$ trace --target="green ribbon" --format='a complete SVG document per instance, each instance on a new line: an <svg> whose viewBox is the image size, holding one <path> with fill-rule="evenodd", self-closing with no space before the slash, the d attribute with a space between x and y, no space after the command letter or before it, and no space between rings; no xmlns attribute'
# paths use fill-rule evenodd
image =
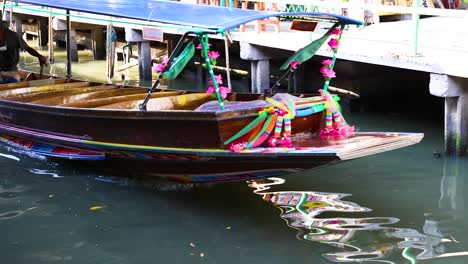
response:
<svg viewBox="0 0 468 264"><path fill-rule="evenodd" d="M247 149L251 148L254 142L255 143L261 135L265 132L272 120L275 114L270 114L267 119L263 125L262 129L260 130L253 140L250 141L246 146Z"/></svg>
<svg viewBox="0 0 468 264"><path fill-rule="evenodd" d="M267 116L267 112L266 111L262 111L256 118L240 131L233 136L229 139L224 142L224 145L226 145L239 138L249 132L254 128L265 120Z"/></svg>

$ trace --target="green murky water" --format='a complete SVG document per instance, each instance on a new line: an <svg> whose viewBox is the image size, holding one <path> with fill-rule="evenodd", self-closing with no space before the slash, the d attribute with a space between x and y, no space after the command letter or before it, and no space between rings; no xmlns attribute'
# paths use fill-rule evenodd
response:
<svg viewBox="0 0 468 264"><path fill-rule="evenodd" d="M350 112L346 120L362 131L382 131L423 132L426 136L420 144L397 150L318 169L261 181L192 186L159 182L145 183L101 175L78 168L55 164L1 147L0 153L0 263L16 264L31 263L286 263L468 263L468 213L466 209L468 186L464 179L468 174L468 162L465 158L435 157L432 152L443 149L443 103L431 105L432 111L413 112L392 108L379 112ZM83 63L83 69L90 69L92 64Z"/></svg>

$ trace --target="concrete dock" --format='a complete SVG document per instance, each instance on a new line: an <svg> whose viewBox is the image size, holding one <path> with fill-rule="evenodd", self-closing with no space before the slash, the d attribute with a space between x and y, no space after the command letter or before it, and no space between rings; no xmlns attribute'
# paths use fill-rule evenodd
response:
<svg viewBox="0 0 468 264"><path fill-rule="evenodd" d="M468 19L458 18L433 17L420 20L420 54L413 57L411 44L412 30L410 20L402 21L378 23L356 29L355 27L344 32L337 57L339 59L421 71L430 73L445 74L464 78L468 78L468 70L464 64L468 59L468 28L462 25L468 25ZM309 32L293 32L287 29L287 25L284 25L279 34L271 31L257 33L253 31L241 32L232 32L233 40L250 43L256 45L286 50L295 51L310 43L311 37ZM324 56L333 56L327 45L326 45L316 54Z"/></svg>

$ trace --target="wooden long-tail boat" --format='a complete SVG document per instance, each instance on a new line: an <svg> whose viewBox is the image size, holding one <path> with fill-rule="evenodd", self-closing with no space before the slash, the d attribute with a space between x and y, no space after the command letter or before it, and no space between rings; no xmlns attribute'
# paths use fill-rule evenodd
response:
<svg viewBox="0 0 468 264"><path fill-rule="evenodd" d="M203 8L218 12L214 19L218 19L217 23L211 24L213 20L199 22L185 33L158 79L151 88L121 86L61 78L40 79L36 74L29 74L29 79L13 84L0 84L0 140L7 144L55 159L63 159L148 176L160 176L179 181L196 182L210 182L243 180L281 175L370 155L414 144L422 140L422 133L358 132L350 131L335 135L322 133L324 128L337 128L325 122L325 115L337 99L328 93L307 96L251 94L228 93L226 98L222 98L214 74L210 72L214 86L214 94L158 89L159 80L179 62L173 58L180 55L185 40L193 36L201 42L203 52L207 51L207 43L203 40L207 34L215 34L255 19L290 14L231 9L218 7L203 7L174 2L139 0L140 4L146 3L148 8L163 13L150 21L171 23L186 26L191 24L179 17L173 16L176 21L167 21L167 12L174 8L184 9L194 16ZM74 1L51 0L47 1L18 1L60 8L97 13L93 5L79 4ZM340 16L304 12L299 14L330 20L338 25L359 23ZM125 10L119 10L122 14L103 11L115 15L140 19L141 14L136 15ZM310 44L315 46L326 41L326 37ZM102 5L116 7L111 1L102 1ZM335 125L341 121L333 112ZM210 61L206 59L206 66L211 69ZM225 12L224 17L219 17L219 12ZM227 20L228 14L237 15Z"/></svg>

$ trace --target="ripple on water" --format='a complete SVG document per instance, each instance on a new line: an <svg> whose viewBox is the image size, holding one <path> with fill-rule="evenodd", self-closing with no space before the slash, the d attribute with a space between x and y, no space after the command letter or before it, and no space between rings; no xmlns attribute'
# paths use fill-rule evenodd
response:
<svg viewBox="0 0 468 264"><path fill-rule="evenodd" d="M19 197L21 193L25 190L25 188L21 186L16 186L11 188L7 188L0 183L0 201L5 200L14 199Z"/></svg>
<svg viewBox="0 0 468 264"><path fill-rule="evenodd" d="M0 157L2 157L17 161L21 161L19 160L21 159L13 155L8 154L0 153Z"/></svg>
<svg viewBox="0 0 468 264"><path fill-rule="evenodd" d="M30 172L37 175L49 175L54 178L62 178L65 176L62 176L55 172L50 170L38 169L29 169L29 173Z"/></svg>
<svg viewBox="0 0 468 264"><path fill-rule="evenodd" d="M22 210L19 210L15 211L11 211L3 213L0 213L0 220L8 220L19 216L25 213L27 211Z"/></svg>

